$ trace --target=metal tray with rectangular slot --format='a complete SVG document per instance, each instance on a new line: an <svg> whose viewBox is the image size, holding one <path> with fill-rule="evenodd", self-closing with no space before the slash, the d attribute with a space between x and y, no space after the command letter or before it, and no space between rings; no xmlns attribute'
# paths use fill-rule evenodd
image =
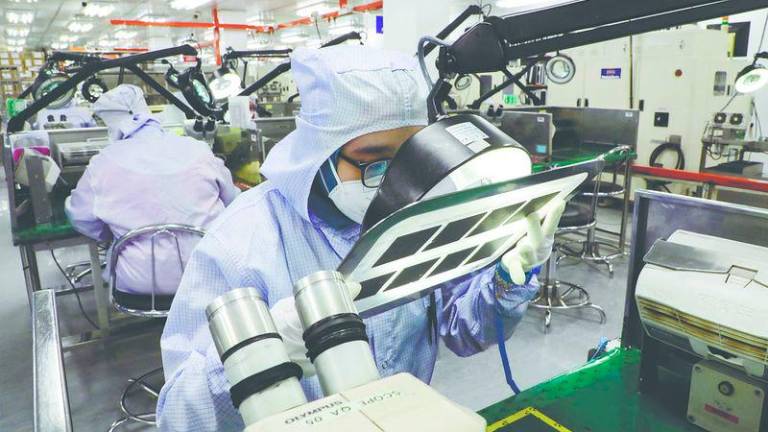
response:
<svg viewBox="0 0 768 432"><path fill-rule="evenodd" d="M355 301L359 312L364 317L376 314L427 295L442 283L470 274L496 261L525 235L527 229L526 216L537 211L542 219L558 196L568 200L585 182L598 175L604 163L601 158L583 163L548 171L522 178L461 191L412 204L396 212L365 232L338 268L347 278L362 285L362 291Z"/></svg>

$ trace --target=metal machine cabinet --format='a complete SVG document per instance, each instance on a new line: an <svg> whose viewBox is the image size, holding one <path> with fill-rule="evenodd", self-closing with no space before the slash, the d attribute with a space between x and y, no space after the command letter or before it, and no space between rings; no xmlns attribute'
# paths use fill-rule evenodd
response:
<svg viewBox="0 0 768 432"><path fill-rule="evenodd" d="M629 38L624 38L615 40L581 47L566 52L576 62L576 73L573 80L566 85L549 84L548 98L547 103L550 105L568 107L587 107L617 109L629 109L629 75L630 71Z"/></svg>
<svg viewBox="0 0 768 432"><path fill-rule="evenodd" d="M728 104L733 95L733 86L737 73L747 64L747 60L727 57L729 37L723 32L692 27L674 31L652 33L639 36L636 52L636 104L641 110L639 134L638 163L648 164L651 154L660 142L667 141L671 135L679 135L686 161L684 169L697 172L702 148L701 139L707 122L713 118L714 114L728 105L725 111L729 113L742 113L747 124L751 118L751 96L738 95ZM666 167L675 162L667 160Z"/></svg>
<svg viewBox="0 0 768 432"><path fill-rule="evenodd" d="M548 83L547 98L547 104L552 106L573 107L583 106L583 101L585 97L585 79L586 81L585 64L590 60L586 53L588 47L579 47L563 52L572 58L576 64L576 68L574 78L566 84L558 84Z"/></svg>
<svg viewBox="0 0 768 432"><path fill-rule="evenodd" d="M733 83L738 72L747 64L747 60L728 57L729 34L719 31L702 29L695 26L687 26L679 29L654 32L635 36L632 42L633 48L631 57L629 38L625 38L578 48L565 52L574 59L577 71L574 80L565 85L549 85L548 104L569 107L587 104L592 108L637 109L641 111L638 138L638 163L647 164L654 149L672 135L680 135L688 170L698 170L698 163L701 152L701 139L706 123L718 110L722 109L733 95ZM741 95L734 98L725 112L742 113L747 123L751 120L751 97ZM632 97L634 106L630 108L630 73L633 74L634 86ZM664 156L659 160L667 166L674 164L674 158ZM630 61L634 62L634 70L630 72Z"/></svg>

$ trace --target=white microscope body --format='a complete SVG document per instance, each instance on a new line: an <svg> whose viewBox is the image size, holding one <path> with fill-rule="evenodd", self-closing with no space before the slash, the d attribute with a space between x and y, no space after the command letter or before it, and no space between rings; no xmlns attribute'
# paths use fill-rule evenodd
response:
<svg viewBox="0 0 768 432"><path fill-rule="evenodd" d="M213 301L207 309L210 329L230 382L233 402L240 412L246 424L245 432L380 432L409 431L480 432L485 430L486 422L477 414L452 402L410 374L402 373L384 378L380 377L369 346L364 324L358 315L342 274L330 272L317 272L299 281L294 288L296 307L303 327L308 356L315 368L325 397L308 403L299 383L301 368L289 360L265 302L254 289L244 288L232 291Z"/></svg>

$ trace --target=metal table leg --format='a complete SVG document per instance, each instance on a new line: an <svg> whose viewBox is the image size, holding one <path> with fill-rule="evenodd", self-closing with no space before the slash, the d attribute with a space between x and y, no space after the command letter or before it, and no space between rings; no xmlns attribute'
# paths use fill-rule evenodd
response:
<svg viewBox="0 0 768 432"><path fill-rule="evenodd" d="M19 249L28 297L30 308L32 307L32 297L34 292L41 290L41 286L36 256L36 253L33 246L28 244L19 245Z"/></svg>
<svg viewBox="0 0 768 432"><path fill-rule="evenodd" d="M712 200L714 196L715 185L711 183L705 183L702 183L702 198Z"/></svg>
<svg viewBox="0 0 768 432"><path fill-rule="evenodd" d="M628 159L625 164L624 181L624 197L619 236L619 252L624 255L625 251L626 237L627 227L627 219L629 212L632 177L631 167L632 163L631 159Z"/></svg>
<svg viewBox="0 0 768 432"><path fill-rule="evenodd" d="M91 273L93 284L93 290L96 302L97 312L97 320L103 337L109 334L109 301L106 288L102 277L101 268L101 261L96 241L93 241L88 243L92 271Z"/></svg>

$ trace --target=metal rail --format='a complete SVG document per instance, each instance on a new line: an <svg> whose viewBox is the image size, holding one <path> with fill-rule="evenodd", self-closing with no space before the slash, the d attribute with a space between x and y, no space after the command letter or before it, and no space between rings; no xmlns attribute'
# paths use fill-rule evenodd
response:
<svg viewBox="0 0 768 432"><path fill-rule="evenodd" d="M57 316L55 292L50 289L33 292L32 322L33 326L33 378L34 432L72 432L72 427L66 380L64 370Z"/></svg>
<svg viewBox="0 0 768 432"><path fill-rule="evenodd" d="M247 96L257 91L282 74L290 70L291 66L290 62L286 62L279 65L269 72L263 77L247 87L243 89L239 96ZM353 31L340 36L322 45L321 48L323 48L338 45L349 40L361 40L362 38L361 33Z"/></svg>
<svg viewBox="0 0 768 432"><path fill-rule="evenodd" d="M9 120L7 129L10 134L23 130L24 122L46 107L51 103L82 82L99 72L107 69L118 68L122 69L131 68L139 63L156 60L177 55L187 55L192 56L197 55L197 50L188 44L146 53L129 56L111 60L89 62L83 65L81 69L66 81L49 92ZM195 118L197 114L188 106L168 92L165 96L176 106L183 111L188 118ZM147 75L140 78L157 89L156 85L152 85L153 79Z"/></svg>

